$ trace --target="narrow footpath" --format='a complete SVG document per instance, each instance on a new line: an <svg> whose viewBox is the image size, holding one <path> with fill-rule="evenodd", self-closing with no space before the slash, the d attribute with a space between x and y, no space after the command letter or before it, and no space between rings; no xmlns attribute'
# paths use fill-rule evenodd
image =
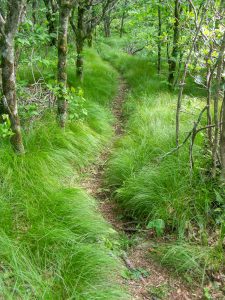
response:
<svg viewBox="0 0 225 300"><path fill-rule="evenodd" d="M184 300L203 299L200 290L192 290L186 286L176 277L151 258L150 253L154 248L155 242L145 230L141 230L139 235L133 226L132 222L123 221L117 216L122 214L116 205L108 191L104 190L104 171L108 160L113 149L113 144L123 135L124 129L122 108L129 90L125 81L121 78L118 93L112 104L112 111L116 120L114 126L115 135L113 141L108 145L100 156L96 163L84 170L87 175L80 185L85 189L90 195L99 200L99 209L101 213L117 232L125 234L128 240L132 240L134 233L136 241L121 258L121 262L123 262L130 274L135 276L129 276L125 279L121 279L126 288L130 294L132 300L156 300L160 299L171 300Z"/></svg>

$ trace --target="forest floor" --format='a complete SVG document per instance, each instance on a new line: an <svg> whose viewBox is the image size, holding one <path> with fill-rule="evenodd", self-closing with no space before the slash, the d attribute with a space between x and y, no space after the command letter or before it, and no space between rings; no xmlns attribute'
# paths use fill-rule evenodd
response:
<svg viewBox="0 0 225 300"><path fill-rule="evenodd" d="M122 110L124 102L129 89L125 81L121 78L118 92L112 104L112 111L115 118L114 128L115 134L113 139L110 144L106 146L104 150L94 164L82 171L85 176L81 183L81 187L85 189L90 195L99 200L99 208L100 212L103 216L121 236L126 236L126 242L129 246L126 250L125 254L121 255L121 261L127 269L127 275L122 278L122 283L131 295L131 299L144 300L150 299L151 300L163 299L170 300L184 300L203 299L201 289L191 287L187 285L179 278L163 267L158 262L151 258L150 253L154 250L154 246L157 242L151 235L150 231L142 230L136 230L132 221L121 219L122 213L114 201L112 201L113 196L108 190L104 189L104 173L107 162L113 150L114 143L123 135L124 129L123 111Z"/></svg>

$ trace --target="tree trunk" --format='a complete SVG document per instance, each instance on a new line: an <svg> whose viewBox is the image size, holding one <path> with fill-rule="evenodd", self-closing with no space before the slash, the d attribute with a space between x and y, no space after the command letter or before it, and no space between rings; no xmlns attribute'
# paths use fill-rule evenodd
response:
<svg viewBox="0 0 225 300"><path fill-rule="evenodd" d="M222 126L221 130L220 145L221 165L222 168L221 173L221 178L224 182L225 180L225 89L224 92L222 107Z"/></svg>
<svg viewBox="0 0 225 300"><path fill-rule="evenodd" d="M93 44L93 38L92 33L88 35L87 42L89 48L92 48Z"/></svg>
<svg viewBox="0 0 225 300"><path fill-rule="evenodd" d="M58 81L60 88L60 93L57 100L58 106L58 120L61 127L64 128L66 123L67 115L67 108L68 104L66 99L65 99L67 87L67 75L66 71L67 61L67 43L68 25L70 12L71 8L68 3L68 1L66 1L62 0L60 5L59 26L58 49Z"/></svg>
<svg viewBox="0 0 225 300"><path fill-rule="evenodd" d="M123 6L123 11L121 19L120 30L120 38L122 38L124 29L124 22L126 13L127 3L128 5L128 0L125 0L124 7Z"/></svg>
<svg viewBox="0 0 225 300"><path fill-rule="evenodd" d="M94 12L93 7L90 7L89 10L89 16L87 16L91 19L90 20L87 24L86 30L87 42L89 48L92 48L93 44L93 29L94 31L93 21L95 17L95 10Z"/></svg>
<svg viewBox="0 0 225 300"><path fill-rule="evenodd" d="M78 7L78 16L77 27L76 42L77 54L76 69L76 73L78 77L80 80L81 82L83 79L83 57L84 39L84 23L83 25L84 19L84 15L85 11L83 7L79 6Z"/></svg>
<svg viewBox="0 0 225 300"><path fill-rule="evenodd" d="M208 139L210 148L212 149L213 142L212 139L212 126L211 128L212 123L211 106L211 89L212 81L213 71L209 63L207 62L211 60L212 50L212 46L206 58L207 74L206 82L207 90L207 124L209 127L207 131Z"/></svg>
<svg viewBox="0 0 225 300"><path fill-rule="evenodd" d="M32 14L33 24L36 24L37 22L36 16L37 6L37 0L33 0L32 5Z"/></svg>
<svg viewBox="0 0 225 300"><path fill-rule="evenodd" d="M160 74L161 70L161 42L162 26L161 9L161 0L159 0L158 7L158 67L157 65L158 74Z"/></svg>
<svg viewBox="0 0 225 300"><path fill-rule="evenodd" d="M220 49L218 58L217 63L217 68L216 83L214 99L214 122L215 126L214 139L212 155L213 163L212 176L215 177L216 175L217 161L217 157L219 142L219 131L220 127L219 122L220 124L219 115L219 102L221 86L221 80L223 68L223 63L225 47L225 34L224 32L222 43ZM222 129L221 136L221 145L220 149L221 157L224 156L224 152L223 143L224 142L223 137L225 133L224 131L225 129L225 124L224 126L225 119L223 119ZM222 168L223 174L225 171L225 161L222 162Z"/></svg>
<svg viewBox="0 0 225 300"><path fill-rule="evenodd" d="M49 1L51 0L44 0L44 1L46 8L46 17L48 24L48 32L51 37L50 41L50 45L52 46L56 46L56 44L57 40L55 36L56 34L56 25L55 21L53 17L53 13L55 13L55 11L53 11L52 2Z"/></svg>
<svg viewBox="0 0 225 300"><path fill-rule="evenodd" d="M20 19L20 16L24 6L24 1L22 0L18 1L8 0L8 12L5 26L4 31L4 36L2 39L2 87L3 93L2 104L3 109L9 116L11 124L11 128L14 135L11 138L11 142L14 149L17 153L22 154L24 153L24 148L21 131L20 122L17 105L16 90L15 60L14 38L17 31Z"/></svg>
<svg viewBox="0 0 225 300"><path fill-rule="evenodd" d="M192 41L186 61L184 66L184 70L182 78L179 84L180 86L177 103L176 114L176 144L178 147L179 143L180 123L180 114L182 99L185 83L186 78L188 70L188 66L191 58L192 53L197 42L199 33L201 29L203 21L205 17L205 13L206 11L210 0L207 0L203 9L202 12L200 21L196 29L196 32Z"/></svg>
<svg viewBox="0 0 225 300"><path fill-rule="evenodd" d="M84 44L83 40L78 41L77 39L77 55L76 68L76 72L77 76L81 82L82 80L83 82L83 70L84 66L83 57L83 52Z"/></svg>
<svg viewBox="0 0 225 300"><path fill-rule="evenodd" d="M178 53L179 53L179 47L178 47L180 32L179 26L180 20L180 2L179 0L175 0L175 6L174 13L175 21L174 26L173 45L172 51L169 62L169 71L168 80L170 88L172 88L174 85L174 80L176 69Z"/></svg>
<svg viewBox="0 0 225 300"><path fill-rule="evenodd" d="M110 23L110 14L108 13L104 18L104 33L105 37L109 37L111 36Z"/></svg>

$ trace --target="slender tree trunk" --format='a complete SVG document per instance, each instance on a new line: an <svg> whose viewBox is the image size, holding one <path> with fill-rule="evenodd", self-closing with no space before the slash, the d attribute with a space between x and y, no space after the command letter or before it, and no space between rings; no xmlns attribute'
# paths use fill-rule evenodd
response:
<svg viewBox="0 0 225 300"><path fill-rule="evenodd" d="M12 145L15 151L20 154L24 154L24 148L21 131L20 122L17 105L16 90L15 60L15 55L14 40L18 27L21 13L24 8L25 1L22 0L18 1L8 0L8 12L4 30L4 36L2 39L2 87L3 93L2 104L2 108L9 116L11 124L11 128L13 133L11 140Z"/></svg>
<svg viewBox="0 0 225 300"><path fill-rule="evenodd" d="M46 17L48 24L48 32L51 37L50 44L52 46L56 46L57 40L55 36L53 35L56 35L56 23L53 17L53 13L55 13L55 11L53 11L53 8L51 4L50 0L44 0L44 1L46 8ZM64 0L60 1L62 2Z"/></svg>
<svg viewBox="0 0 225 300"><path fill-rule="evenodd" d="M209 63L208 65L208 60L212 59L211 58L212 50L211 48L207 57L206 57L207 75L206 81L207 91L207 124L209 127L207 131L208 139L211 150L212 148L213 143L212 138L212 126L211 128L212 123L211 106L211 91L212 79L213 71L210 65Z"/></svg>
<svg viewBox="0 0 225 300"><path fill-rule="evenodd" d="M88 47L91 48L92 48L93 44L93 37L91 32L88 36L87 41Z"/></svg>
<svg viewBox="0 0 225 300"><path fill-rule="evenodd" d="M84 23L83 25L84 19L84 15L85 11L83 7L79 6L78 7L78 16L77 27L76 42L77 54L76 67L76 71L77 75L81 82L83 79L83 57L84 39Z"/></svg>
<svg viewBox="0 0 225 300"><path fill-rule="evenodd" d="M161 0L159 0L158 7L158 67L157 65L158 74L160 74L161 70L161 42L162 26L161 9Z"/></svg>
<svg viewBox="0 0 225 300"><path fill-rule="evenodd" d="M175 0L174 16L175 18L174 29L173 42L173 46L172 51L169 62L169 73L168 78L169 86L172 88L174 84L174 80L176 69L178 53L179 53L179 47L178 47L180 32L179 26L180 20L180 2L179 0Z"/></svg>
<svg viewBox="0 0 225 300"><path fill-rule="evenodd" d="M166 48L167 62L169 66L170 56L170 51L169 36L169 31L167 27L167 35Z"/></svg>
<svg viewBox="0 0 225 300"><path fill-rule="evenodd" d="M217 62L217 68L216 83L214 99L214 122L215 126L214 139L212 155L213 163L212 176L214 177L216 176L217 160L217 156L219 144L219 131L220 127L219 122L220 124L219 113L219 102L221 86L221 80L223 68L223 63L225 48L225 33L224 33L221 45ZM221 141L223 145L223 138L225 127L223 122L222 129L222 134L221 132L222 137ZM224 173L225 170L225 163L223 160L222 165L222 169ZM223 147L222 145L220 153L224 156L223 149L222 151ZM224 118L223 121L224 123Z"/></svg>
<svg viewBox="0 0 225 300"><path fill-rule="evenodd" d="M208 6L210 0L207 0L204 8L203 9L200 21L196 29L196 32L193 39L185 64L184 68L184 72L181 80L179 86L180 84L180 86L177 103L176 116L176 144L178 147L179 143L180 123L180 114L182 98L185 84L186 76L187 76L188 66L195 46L198 39L198 36L200 32L205 15L205 12Z"/></svg>
<svg viewBox="0 0 225 300"><path fill-rule="evenodd" d="M120 38L122 38L124 29L124 24L126 12L127 4L128 4L128 0L125 0L124 7L123 6L123 11L121 19L120 30Z"/></svg>
<svg viewBox="0 0 225 300"><path fill-rule="evenodd" d="M58 120L61 127L64 128L66 123L67 115L67 108L68 104L66 99L65 98L67 86L67 75L66 71L67 63L67 45L68 25L70 12L71 8L67 1L63 0L61 0L60 8L59 25L58 49L58 81L60 88L60 93L57 100L58 104Z"/></svg>
<svg viewBox="0 0 225 300"><path fill-rule="evenodd" d="M111 35L111 27L110 29L111 25L111 5L109 5L109 11L106 11L106 12L103 19L104 31L104 36L106 37L110 37Z"/></svg>
<svg viewBox="0 0 225 300"><path fill-rule="evenodd" d="M36 16L37 6L37 0L33 0L32 5L32 14L33 24L36 24L37 22Z"/></svg>
<svg viewBox="0 0 225 300"><path fill-rule="evenodd" d="M104 18L104 33L105 37L109 37L111 36L110 23L110 14L107 14Z"/></svg>
<svg viewBox="0 0 225 300"><path fill-rule="evenodd" d="M180 51L179 56L179 61L177 71L177 75L174 82L174 87L175 87L180 79L181 72L182 68L183 53L184 52Z"/></svg>
<svg viewBox="0 0 225 300"><path fill-rule="evenodd" d="M93 20L95 17L95 12L91 6L90 8L90 13L89 11L90 19L91 21L88 22L87 27L86 33L87 39L87 44L90 49L93 45Z"/></svg>
<svg viewBox="0 0 225 300"><path fill-rule="evenodd" d="M222 167L221 176L222 180L225 181L225 89L224 92L222 107L222 125L220 141L220 147L221 163Z"/></svg>

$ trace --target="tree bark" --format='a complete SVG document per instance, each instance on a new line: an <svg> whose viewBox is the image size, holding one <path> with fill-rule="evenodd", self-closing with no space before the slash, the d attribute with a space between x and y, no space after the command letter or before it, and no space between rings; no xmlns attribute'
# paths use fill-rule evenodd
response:
<svg viewBox="0 0 225 300"><path fill-rule="evenodd" d="M87 31L86 29L87 33L87 43L89 48L91 48L93 45L93 21L96 16L95 17L95 12L93 8L94 7L90 7L89 11L90 19L87 25Z"/></svg>
<svg viewBox="0 0 225 300"><path fill-rule="evenodd" d="M53 9L55 8L54 3L49 0L44 0L44 1L46 8L46 17L48 24L48 32L51 37L50 44L52 46L56 46L57 40L55 36L53 35L56 35L56 23L53 17L53 14L57 12ZM62 0L61 2L63 2Z"/></svg>
<svg viewBox="0 0 225 300"><path fill-rule="evenodd" d="M76 72L77 76L80 80L81 82L83 79L83 57L84 39L84 19L85 9L81 6L79 4L78 9L78 15L77 26L76 43L77 53L76 68Z"/></svg>
<svg viewBox="0 0 225 300"><path fill-rule="evenodd" d="M191 44L187 58L184 66L184 70L182 78L179 84L180 86L177 103L176 116L176 144L178 147L179 143L180 123L180 114L182 98L185 84L185 82L188 70L188 66L195 46L198 39L198 36L201 30L202 24L205 17L205 12L208 6L210 0L207 0L204 8L203 9L200 21L198 25L195 26L197 26L195 35Z"/></svg>
<svg viewBox="0 0 225 300"><path fill-rule="evenodd" d="M9 116L11 124L11 128L14 135L11 138L11 142L14 149L17 153L22 154L24 153L24 148L21 131L20 122L17 105L16 88L15 62L15 58L14 51L15 53L14 44L14 40L18 27L22 10L23 10L25 1L21 0L19 1L8 0L8 12L4 29L4 34L2 38L2 85L3 95L2 102L3 109Z"/></svg>
<svg viewBox="0 0 225 300"><path fill-rule="evenodd" d="M104 28L104 33L105 37L110 37L111 35L111 9L113 5L113 2L108 5L108 12L106 9L103 20ZM103 9L104 11L104 6Z"/></svg>
<svg viewBox="0 0 225 300"><path fill-rule="evenodd" d="M126 12L128 1L129 0L125 0L124 4L123 11L121 19L120 30L120 38L122 38L124 29L124 23Z"/></svg>
<svg viewBox="0 0 225 300"><path fill-rule="evenodd" d="M177 59L179 51L179 45L178 47L180 32L179 26L180 22L180 2L179 0L175 0L174 15L175 21L174 25L173 44L172 52L169 61L169 71L168 80L170 88L172 88L174 85L175 72L176 72Z"/></svg>
<svg viewBox="0 0 225 300"><path fill-rule="evenodd" d="M105 37L109 37L111 36L110 21L110 14L106 14L106 16L104 18L104 33Z"/></svg>
<svg viewBox="0 0 225 300"><path fill-rule="evenodd" d="M161 42L162 26L161 9L161 0L159 0L158 5L158 67L157 65L158 74L160 74L161 70Z"/></svg>
<svg viewBox="0 0 225 300"><path fill-rule="evenodd" d="M92 34L89 34L87 39L87 43L89 48L92 48L93 44L93 38Z"/></svg>
<svg viewBox="0 0 225 300"><path fill-rule="evenodd" d="M221 177L224 182L225 178L225 89L224 92L222 107L222 126L221 130L220 145L221 165L222 165L221 176Z"/></svg>
<svg viewBox="0 0 225 300"><path fill-rule="evenodd" d="M37 6L37 0L33 0L32 5L32 14L33 24L36 24L37 22L36 16Z"/></svg>
<svg viewBox="0 0 225 300"><path fill-rule="evenodd" d="M206 58L207 74L206 80L207 92L207 108L208 106L207 113L207 124L209 127L207 131L208 139L210 148L212 149L213 142L212 139L212 128L210 127L212 124L211 106L211 91L213 72L214 70L208 62L210 59L211 61L212 49L213 51L212 46Z"/></svg>
<svg viewBox="0 0 225 300"><path fill-rule="evenodd" d="M68 48L67 43L68 27L69 17L71 9L71 7L70 2L65 0L61 0L60 6L59 25L58 49L58 81L60 88L60 92L58 96L57 102L58 106L58 120L61 127L64 128L66 124L68 103L66 97L65 98L67 91L67 75L66 71L67 63L67 52Z"/></svg>
<svg viewBox="0 0 225 300"><path fill-rule="evenodd" d="M225 48L225 33L224 33L221 45L217 62L217 68L216 83L214 99L214 125L215 123L214 139L212 155L213 164L212 175L214 177L216 176L217 160L217 156L219 144L219 131L220 127L219 110L219 102L221 86L221 80L223 68L223 63ZM224 126L225 119L223 119L222 126L221 139L220 150L221 158L223 157L224 159L224 142L225 128L225 124ZM223 159L222 166L222 170L224 174L225 172L225 162Z"/></svg>

